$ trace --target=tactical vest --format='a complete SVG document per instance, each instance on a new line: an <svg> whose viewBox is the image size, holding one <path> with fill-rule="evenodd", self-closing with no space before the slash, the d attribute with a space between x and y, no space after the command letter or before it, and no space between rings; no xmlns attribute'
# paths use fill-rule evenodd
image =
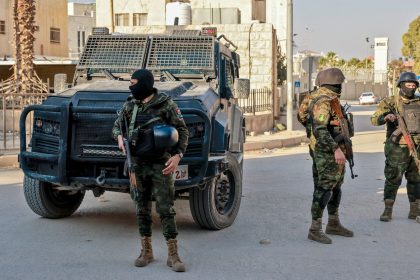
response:
<svg viewBox="0 0 420 280"><path fill-rule="evenodd" d="M133 155L141 157L154 158L162 155L164 151L158 151L155 149L154 140L153 127L158 124L163 124L164 122L158 109L154 108L150 108L147 113L143 112L139 114L138 111L138 105L136 104L133 109L129 129L129 137L133 151Z"/></svg>
<svg viewBox="0 0 420 280"><path fill-rule="evenodd" d="M420 101L415 101L417 102L407 103L408 104L403 103L402 106L403 110L402 111L402 116L404 119L408 130L410 134L420 134Z"/></svg>

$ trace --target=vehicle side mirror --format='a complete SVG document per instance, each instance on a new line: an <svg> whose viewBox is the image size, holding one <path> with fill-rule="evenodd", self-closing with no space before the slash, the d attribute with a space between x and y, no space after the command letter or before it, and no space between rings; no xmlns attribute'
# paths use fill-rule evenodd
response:
<svg viewBox="0 0 420 280"><path fill-rule="evenodd" d="M234 84L234 92L233 94L235 98L242 99L246 99L249 97L250 91L250 80L248 79L236 78Z"/></svg>

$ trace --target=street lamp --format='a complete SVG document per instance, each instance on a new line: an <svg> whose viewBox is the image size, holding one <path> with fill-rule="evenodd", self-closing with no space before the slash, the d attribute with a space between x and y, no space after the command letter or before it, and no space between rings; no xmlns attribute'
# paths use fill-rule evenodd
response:
<svg viewBox="0 0 420 280"><path fill-rule="evenodd" d="M293 84L292 86L293 80L293 23L293 0L287 0L287 45L286 49L287 63L287 130L292 132L293 128Z"/></svg>

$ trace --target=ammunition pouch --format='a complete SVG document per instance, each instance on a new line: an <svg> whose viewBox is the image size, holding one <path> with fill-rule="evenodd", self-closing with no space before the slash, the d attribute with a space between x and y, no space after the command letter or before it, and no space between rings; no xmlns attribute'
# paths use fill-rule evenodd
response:
<svg viewBox="0 0 420 280"><path fill-rule="evenodd" d="M148 128L142 129L142 128L134 130L132 134L131 135L130 142L132 150L132 154L135 156L144 157L155 157L156 155L156 151L154 143L153 127Z"/></svg>
<svg viewBox="0 0 420 280"><path fill-rule="evenodd" d="M414 102L407 104L403 104L402 117L404 118L407 128L408 132L411 134L420 134L420 102Z"/></svg>

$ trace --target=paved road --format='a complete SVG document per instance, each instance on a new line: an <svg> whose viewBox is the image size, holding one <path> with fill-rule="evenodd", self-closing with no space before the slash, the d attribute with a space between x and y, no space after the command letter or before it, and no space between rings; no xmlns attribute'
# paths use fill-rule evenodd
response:
<svg viewBox="0 0 420 280"><path fill-rule="evenodd" d="M373 126L370 121L370 117L375 111L377 107L377 105L359 105L356 103L355 105L354 101L349 111L353 113L354 116L355 132L378 131L384 131L384 126Z"/></svg>
<svg viewBox="0 0 420 280"><path fill-rule="evenodd" d="M166 251L160 231L159 218L154 214L154 245L156 262L145 268L136 268L131 264L138 253L138 241L133 207L128 196L124 194L105 193L105 201L101 201L88 194L79 211L71 217L58 220L43 219L31 212L25 203L22 190L22 174L17 170L0 170L0 279L215 279L413 279L417 279L420 274L419 258L420 244L419 238L420 224L407 219L408 203L403 188L397 200L394 219L391 223L381 223L378 218L382 210L383 162L382 145L384 134L361 134L354 138L358 180L346 178L341 211L343 223L355 231L355 238L333 237L333 245L322 245L306 239L309 224L312 183L309 175L311 162L306 152L306 146L247 154L244 169L244 185L242 203L238 217L233 226L221 231L208 231L197 228L192 219L186 201L176 201L180 234L181 255L189 271L179 275L166 268ZM263 239L270 239L270 244L262 246L259 242Z"/></svg>

